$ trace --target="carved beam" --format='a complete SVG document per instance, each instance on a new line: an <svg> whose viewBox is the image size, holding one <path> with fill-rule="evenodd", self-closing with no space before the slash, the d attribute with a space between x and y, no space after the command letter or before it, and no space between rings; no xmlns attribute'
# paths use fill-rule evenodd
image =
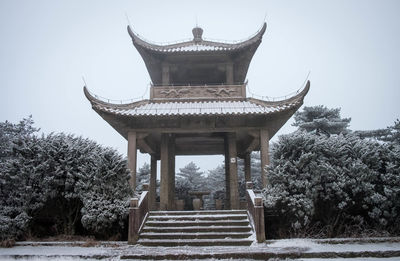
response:
<svg viewBox="0 0 400 261"><path fill-rule="evenodd" d="M251 152L256 150L256 149L259 145L259 139L253 137L251 141L247 147L245 149L245 153L251 153Z"/></svg>
<svg viewBox="0 0 400 261"><path fill-rule="evenodd" d="M141 151L142 153L142 151L146 153L153 154L155 154L155 151L150 144L146 141L145 137L149 135L146 133L141 133L137 135L137 144Z"/></svg>

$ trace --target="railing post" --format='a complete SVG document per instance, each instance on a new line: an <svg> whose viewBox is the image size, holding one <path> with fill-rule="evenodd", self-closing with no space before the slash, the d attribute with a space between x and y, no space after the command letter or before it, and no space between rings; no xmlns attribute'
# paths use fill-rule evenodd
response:
<svg viewBox="0 0 400 261"><path fill-rule="evenodd" d="M139 217L138 198L133 198L130 200L129 217L128 240L128 244L134 244L137 242L138 238L138 234L140 223L138 226L137 224L139 220Z"/></svg>
<svg viewBox="0 0 400 261"><path fill-rule="evenodd" d="M128 239L128 244L136 244L139 238L140 229L142 224L145 220L147 216L148 210L148 184L143 184L143 191L140 197L140 199L136 198L132 198L130 201L129 216Z"/></svg>
<svg viewBox="0 0 400 261"><path fill-rule="evenodd" d="M254 200L254 214L253 218L256 232L256 238L258 243L260 243L264 242L266 238L265 239L264 211L263 202L262 197L255 197Z"/></svg>
<svg viewBox="0 0 400 261"><path fill-rule="evenodd" d="M247 181L249 182L246 182L246 189L253 189L253 183L251 181Z"/></svg>
<svg viewBox="0 0 400 261"><path fill-rule="evenodd" d="M262 197L255 196L253 189L253 183L251 182L246 182L247 196L247 207L249 212L252 217L254 225L254 229L256 234L256 239L258 243L262 243L264 242L266 238L265 239L264 210L263 201Z"/></svg>

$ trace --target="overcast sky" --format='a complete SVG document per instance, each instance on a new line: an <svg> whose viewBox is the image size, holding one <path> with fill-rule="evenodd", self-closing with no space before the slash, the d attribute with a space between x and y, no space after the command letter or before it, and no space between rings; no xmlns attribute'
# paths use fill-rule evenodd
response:
<svg viewBox="0 0 400 261"><path fill-rule="evenodd" d="M341 107L343 117L352 117L350 129L357 130L384 128L400 117L400 1L337 0L271 1L112 1L0 0L0 121L17 122L31 113L36 124L44 133L65 132L88 137L104 145L114 147L126 156L127 141L92 110L83 93L83 75L91 92L112 99L126 99L150 95L146 91L150 79L143 61L133 45L126 29L129 20L135 31L143 37L156 42L168 42L192 37L191 29L197 24L204 29L203 38L238 40L246 38L259 30L265 18L267 30L249 68L247 77L251 91L264 96L283 96L300 88L310 70L311 89L303 105L309 106L322 104L331 108ZM205 172L223 161L222 157L178 157L177 170L193 159ZM276 136L293 131L290 120ZM139 155L138 167L150 159L147 155Z"/></svg>

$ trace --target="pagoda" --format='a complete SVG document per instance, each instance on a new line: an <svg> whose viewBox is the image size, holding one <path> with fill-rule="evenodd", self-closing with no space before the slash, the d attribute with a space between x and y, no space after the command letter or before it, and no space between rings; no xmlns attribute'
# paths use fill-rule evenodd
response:
<svg viewBox="0 0 400 261"><path fill-rule="evenodd" d="M252 151L260 151L262 180L265 187L269 183L265 166L269 164L269 141L276 133L301 106L310 86L310 81L292 97L278 101L267 101L246 96L246 76L252 58L261 42L266 29L266 22L260 30L246 41L231 43L210 41L203 38L203 29L198 27L192 28L193 39L168 45L156 45L141 38L128 25L128 32L135 47L143 59L151 79L149 99L125 104L116 104L105 101L92 94L84 86L84 93L95 111L128 141L128 165L131 173L130 186L136 188L137 150L151 155L151 169L149 189L149 209L173 210L175 206L175 155L225 155L225 168L226 194L225 209L240 209L239 200L237 158L244 158L245 180L250 182L250 155ZM160 160L160 203L156 203L157 160Z"/></svg>

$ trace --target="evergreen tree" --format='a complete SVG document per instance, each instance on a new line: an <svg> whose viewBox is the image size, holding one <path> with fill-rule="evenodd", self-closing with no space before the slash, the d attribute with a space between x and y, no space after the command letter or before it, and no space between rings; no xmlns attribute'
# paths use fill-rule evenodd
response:
<svg viewBox="0 0 400 261"><path fill-rule="evenodd" d="M189 191L198 191L206 189L206 179L203 175L204 173L199 171L200 169L195 163L191 162L184 167L185 168L180 168L180 172L177 173L176 178L176 184L175 188L178 199L185 199L185 209L192 209L192 199L194 198L189 195Z"/></svg>
<svg viewBox="0 0 400 261"><path fill-rule="evenodd" d="M184 181L187 185L189 187L193 190L199 190L203 188L205 183L205 179L203 175L205 173L198 171L201 169L193 162L189 162L184 168L180 168L180 172L177 173L176 177L178 181Z"/></svg>
<svg viewBox="0 0 400 261"><path fill-rule="evenodd" d="M373 138L382 141L387 142L391 142L400 145L400 120L398 119L395 121L393 126L389 126L385 129L370 130L362 131L356 131L355 134L356 134L361 138Z"/></svg>
<svg viewBox="0 0 400 261"><path fill-rule="evenodd" d="M33 126L34 122L31 115L28 117L21 120L18 124L14 124L7 121L3 122L0 122L0 160L6 158L10 155L13 143L18 142L18 140L24 137L28 137L33 135L40 130L34 127Z"/></svg>
<svg viewBox="0 0 400 261"><path fill-rule="evenodd" d="M137 191L142 191L142 185L145 184L149 184L150 178L150 165L146 162L145 162L142 167L138 170L136 178L137 180Z"/></svg>
<svg viewBox="0 0 400 261"><path fill-rule="evenodd" d="M388 141L395 143L399 145L400 145L400 121L398 118L394 123L394 125L389 127L388 127L391 131L391 133L388 138Z"/></svg>
<svg viewBox="0 0 400 261"><path fill-rule="evenodd" d="M347 133L349 124L352 118L341 118L340 113L340 108L333 109L329 109L322 105L317 106L305 107L304 106L303 111L296 112L294 117L295 121L292 126L298 126L300 130L304 130L308 132L314 132L317 134L324 134L329 135L334 134Z"/></svg>
<svg viewBox="0 0 400 261"><path fill-rule="evenodd" d="M250 168L251 174L251 180L253 184L254 189L262 189L261 170L261 162L260 153L259 151L255 151L250 154L251 160ZM238 161L238 176L239 180L240 195L245 198L245 193L244 195L245 190L244 173L244 160L240 159Z"/></svg>
<svg viewBox="0 0 400 261"><path fill-rule="evenodd" d="M220 199L225 199L225 168L224 164L222 164L211 170L208 170L208 174L205 181L205 189L211 192L211 200Z"/></svg>
<svg viewBox="0 0 400 261"><path fill-rule="evenodd" d="M32 126L33 121L25 121L29 124L21 125L24 130L18 131L16 135L9 135L11 140L6 140L11 146L7 152L8 156L0 161L0 240L7 238L22 238L29 230L32 235L76 234L80 226L91 234L106 236L122 229L128 213L129 199L132 193L128 183L129 177L125 159L113 149L105 148L90 140L61 133L38 137L32 134L35 130ZM8 129L18 130L18 125ZM10 127L8 123L1 125Z"/></svg>
<svg viewBox="0 0 400 261"><path fill-rule="evenodd" d="M280 135L278 143L273 145L273 157L268 168L270 186L265 189L266 207L276 209L280 220L275 226L280 228L280 235L291 233L307 233L311 230L325 231L325 236L331 237L346 233L361 233L366 229L374 229L390 231L394 234L400 234L400 146L392 144L384 144L369 140L363 140L354 135L336 135L326 136L298 131L289 135Z"/></svg>

